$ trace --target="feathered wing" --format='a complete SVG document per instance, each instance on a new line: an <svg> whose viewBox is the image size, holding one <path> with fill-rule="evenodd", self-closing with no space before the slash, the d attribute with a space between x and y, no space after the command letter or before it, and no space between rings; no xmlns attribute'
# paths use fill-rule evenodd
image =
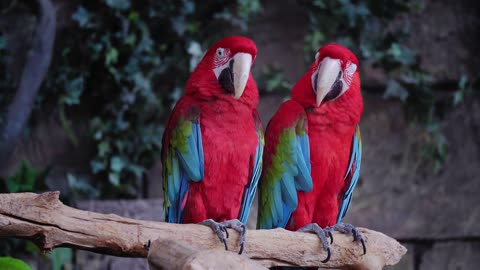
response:
<svg viewBox="0 0 480 270"><path fill-rule="evenodd" d="M345 187L342 189L341 199L338 217L337 218L337 223L340 223L342 219L345 215L349 207L354 189L358 182L360 174L362 147L360 129L357 125L356 132L353 137L352 144L351 154L345 177Z"/></svg>
<svg viewBox="0 0 480 270"><path fill-rule="evenodd" d="M266 132L266 140L264 156L264 164L260 181L259 214L257 223L257 227L261 229L267 229L286 226L288 221L298 205L297 191L308 192L312 190L313 186L311 175L310 150L307 126L307 117L303 107L294 101L290 101L284 102L269 123Z"/></svg>
<svg viewBox="0 0 480 270"><path fill-rule="evenodd" d="M164 133L162 147L163 182L165 221L172 223L182 223L182 213L188 194L189 185L190 181L202 181L204 176L204 157L200 124L200 113L199 109L191 98L187 97L183 97L177 103L171 115Z"/></svg>
<svg viewBox="0 0 480 270"><path fill-rule="evenodd" d="M253 114L254 121L255 121L257 137L258 137L258 142L254 156L251 158L250 167L250 178L248 186L246 186L241 208L240 213L239 219L242 223L246 224L249 216L250 211L255 195L262 170L263 155L264 143L265 145L264 139L263 128L261 124L260 118L256 109Z"/></svg>

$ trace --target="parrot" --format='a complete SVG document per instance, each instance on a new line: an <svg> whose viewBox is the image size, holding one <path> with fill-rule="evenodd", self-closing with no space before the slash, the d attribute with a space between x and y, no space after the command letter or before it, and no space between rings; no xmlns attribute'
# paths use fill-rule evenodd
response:
<svg viewBox="0 0 480 270"><path fill-rule="evenodd" d="M331 231L335 230L344 233L352 233L354 240L362 242L364 254L366 250L363 238L353 225L341 223L349 207L354 189L359 179L362 147L359 125L360 118L363 111L363 102L360 87L359 63L357 58L350 50L339 44L332 43L323 46L316 51L315 59L306 72L291 90L291 98L282 104L268 123L265 133L265 144L262 174L259 183L259 203L257 229L269 229L278 227L305 232L313 232L317 234L327 252L327 258L322 262L327 262L331 256L327 237L333 238Z"/></svg>
<svg viewBox="0 0 480 270"><path fill-rule="evenodd" d="M240 255L243 251L246 231L245 227L261 174L264 140L263 129L256 107L259 101L258 89L250 71L257 54L256 44L250 39L240 36L230 36L220 40L210 47L187 80L184 94L174 106L163 134L161 156L162 161L165 221L171 223L199 223L211 227L228 251L228 247L224 234L228 237L227 227L240 232Z"/></svg>

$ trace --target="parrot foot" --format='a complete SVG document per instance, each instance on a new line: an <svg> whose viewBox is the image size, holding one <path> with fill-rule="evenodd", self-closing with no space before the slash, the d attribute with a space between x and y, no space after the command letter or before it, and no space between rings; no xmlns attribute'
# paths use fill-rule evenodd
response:
<svg viewBox="0 0 480 270"><path fill-rule="evenodd" d="M325 263L329 261L331 256L330 245L328 242L327 237L330 237L331 241L332 244L333 242L333 236L331 232L323 229L317 224L315 223L310 223L312 224L308 224L301 228L296 231L301 232L309 232L314 233L318 236L322 243L324 249L327 253L327 258L324 260L320 262Z"/></svg>
<svg viewBox="0 0 480 270"><path fill-rule="evenodd" d="M227 240L225 239L229 238L229 234L227 228L230 228L236 231L240 234L240 249L239 254L243 253L246 235L246 226L237 219L228 220L221 222L217 222L212 219L208 219L198 223L203 225L208 226L215 232L220 240L224 245L226 250L228 250Z"/></svg>
<svg viewBox="0 0 480 270"><path fill-rule="evenodd" d="M364 256L366 253L366 245L364 240L362 236L358 230L352 225L347 223L339 223L325 229L325 230L330 232L332 231L336 231L340 232L344 234L352 234L354 239L354 242L359 242L362 244L363 252Z"/></svg>

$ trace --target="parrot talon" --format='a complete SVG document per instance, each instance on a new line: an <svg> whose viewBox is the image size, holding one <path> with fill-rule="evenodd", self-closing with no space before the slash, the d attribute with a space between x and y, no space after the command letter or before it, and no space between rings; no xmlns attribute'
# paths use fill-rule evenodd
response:
<svg viewBox="0 0 480 270"><path fill-rule="evenodd" d="M226 240L227 239L223 239L221 240L223 243L226 251L228 251L228 246Z"/></svg>
<svg viewBox="0 0 480 270"><path fill-rule="evenodd" d="M216 233L221 242L225 245L225 250L229 250L228 249L227 239L229 238L229 233L227 228L230 228L236 231L240 234L240 249L239 254L242 254L244 248L246 232L246 226L237 219L229 220L221 222L216 222L210 218L199 223L200 224L208 226ZM223 231L225 234L224 236Z"/></svg>
<svg viewBox="0 0 480 270"><path fill-rule="evenodd" d="M204 225L210 227L217 236L219 238L220 242L224 244L225 248L225 250L228 250L228 245L226 239L227 237L228 239L228 232L226 227L224 224L220 223L217 222L212 219L208 219L199 223L199 224ZM224 231L226 234L226 238L223 233Z"/></svg>
<svg viewBox="0 0 480 270"><path fill-rule="evenodd" d="M326 259L325 259L320 262L325 263L329 261L331 256L331 252L327 238L327 236L331 238L331 242L333 243L333 236L330 231L325 230L321 228L318 224L314 223L310 223L312 224L308 224L301 228L296 231L301 232L308 232L315 233L321 241L324 249L327 253L327 255Z"/></svg>
<svg viewBox="0 0 480 270"><path fill-rule="evenodd" d="M326 228L327 231L337 231L344 234L352 234L353 238L353 242L359 242L362 244L363 254L364 256L366 253L366 245L364 240L362 236L358 230L352 225L347 223L338 223L340 224L336 224L333 226Z"/></svg>
<svg viewBox="0 0 480 270"><path fill-rule="evenodd" d="M246 235L246 226L241 222L237 219L231 219L233 220L228 220L221 223L227 228L231 228L236 231L240 234L240 242L239 240L240 249L238 254L242 254L243 253Z"/></svg>
<svg viewBox="0 0 480 270"><path fill-rule="evenodd" d="M242 232L240 234L240 250L238 254L241 255L243 253L245 241L246 231L246 227L243 223L242 226Z"/></svg>
<svg viewBox="0 0 480 270"><path fill-rule="evenodd" d="M366 253L366 246L365 242L363 238L361 238L361 241L360 239L363 249L363 255L367 254Z"/></svg>
<svg viewBox="0 0 480 270"><path fill-rule="evenodd" d="M327 257L326 259L321 261L322 263L326 263L330 260L331 254L331 252L330 247L327 247Z"/></svg>
<svg viewBox="0 0 480 270"><path fill-rule="evenodd" d="M229 233L226 227L222 227L222 230L225 232L227 240L229 237Z"/></svg>
<svg viewBox="0 0 480 270"><path fill-rule="evenodd" d="M331 239L330 244L333 244L334 241L332 232L331 231L327 231L328 235L330 238Z"/></svg>

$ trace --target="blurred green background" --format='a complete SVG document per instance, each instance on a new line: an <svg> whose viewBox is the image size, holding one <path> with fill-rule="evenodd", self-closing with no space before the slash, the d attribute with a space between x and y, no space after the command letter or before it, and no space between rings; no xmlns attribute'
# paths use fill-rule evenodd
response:
<svg viewBox="0 0 480 270"><path fill-rule="evenodd" d="M171 109L182 94L188 76L211 44L222 37L230 35L245 35L256 41L259 51L252 71L262 97L259 109L264 125L314 58L315 52L321 45L331 42L341 43L354 51L360 61L365 109L362 125L365 150L361 181L367 183L358 187L349 215L352 222L388 233L409 245L410 252L401 269L429 269L425 263L436 242L451 240L472 243L463 254L480 250L478 243L480 212L475 194L480 190L473 177L479 172L480 133L478 87L479 9L474 1L440 1L318 0L312 1L274 0L198 1L111 0L81 1L51 0L56 14L55 37L51 64L38 92L31 96L33 103L14 115L25 114L28 120L10 147L2 148L7 141L0 137L0 149L10 149L0 154L0 192L38 192L60 189L63 202L75 206L84 200L129 199L147 200L161 196L159 155L164 125ZM40 15L38 1L5 0L0 3L0 134L7 132L10 107L17 93ZM43 262L35 266L40 269L82 269L80 259L69 249L59 249L47 256L38 255L38 248L28 241L4 239L0 242L0 256L33 257ZM448 219L468 224L457 228L444 220ZM149 219L163 219L160 206L158 216ZM438 195L447 201L437 201ZM450 212L461 213L456 218Z"/></svg>

